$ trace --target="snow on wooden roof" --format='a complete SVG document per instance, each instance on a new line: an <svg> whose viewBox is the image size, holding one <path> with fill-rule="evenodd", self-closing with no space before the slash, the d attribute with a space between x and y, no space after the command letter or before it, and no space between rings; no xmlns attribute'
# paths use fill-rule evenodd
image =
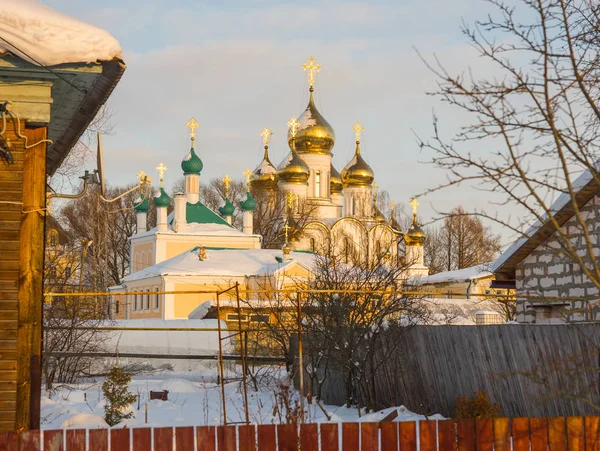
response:
<svg viewBox="0 0 600 451"><path fill-rule="evenodd" d="M465 282L471 280L492 276L494 274L488 270L492 263L485 263L471 267L457 270L443 272L421 278L413 279L407 281L408 284L415 285L422 285L440 283Z"/></svg>
<svg viewBox="0 0 600 451"><path fill-rule="evenodd" d="M538 220L519 238L501 254L493 264L491 270L500 280L515 279L515 266L526 257L536 248L553 235L556 230L552 222L548 220L548 216L544 214L543 221ZM598 182L588 168L572 183L573 189L573 196L579 208L583 207L593 196L597 195L600 189ZM565 192L560 195L550 208L550 212L560 226L564 225L575 213L571 193ZM600 167L600 160L595 165Z"/></svg>
<svg viewBox="0 0 600 451"><path fill-rule="evenodd" d="M122 50L119 42L106 31L71 17L55 10L34 0L0 0L0 53L10 52L34 64L49 66L70 63L90 63L100 61L110 61L116 59L122 59Z"/></svg>

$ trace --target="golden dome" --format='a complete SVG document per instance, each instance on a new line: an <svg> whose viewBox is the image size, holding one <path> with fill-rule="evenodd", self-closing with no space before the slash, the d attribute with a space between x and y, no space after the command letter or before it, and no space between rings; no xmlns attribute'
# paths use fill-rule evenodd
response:
<svg viewBox="0 0 600 451"><path fill-rule="evenodd" d="M341 194L343 189L342 179L340 174L331 163L330 168L330 190L331 194Z"/></svg>
<svg viewBox="0 0 600 451"><path fill-rule="evenodd" d="M310 92L310 96L308 105L298 120L300 124L295 137L295 141L296 151L300 154L306 153L319 154L331 154L335 140L335 134L333 129L330 125L317 109L314 103L313 92L313 88L311 85ZM290 130L288 133L288 142L291 147L293 137Z"/></svg>
<svg viewBox="0 0 600 451"><path fill-rule="evenodd" d="M298 154L294 149L292 144L292 148L290 152L279 165L277 169L277 175L281 181L287 183L302 184L306 185L310 175L310 168Z"/></svg>
<svg viewBox="0 0 600 451"><path fill-rule="evenodd" d="M378 222L382 223L386 222L386 219L382 213L377 207L375 210L374 220Z"/></svg>
<svg viewBox="0 0 600 451"><path fill-rule="evenodd" d="M341 175L344 188L347 187L364 187L372 185L374 178L374 174L371 168L362 157L360 153L360 141L356 141L356 149L354 157L350 161L343 170Z"/></svg>
<svg viewBox="0 0 600 451"><path fill-rule="evenodd" d="M250 179L250 184L253 189L271 191L275 191L277 188L278 177L277 170L271 162L268 155L268 146L265 145L264 157L260 164L254 170Z"/></svg>
<svg viewBox="0 0 600 451"><path fill-rule="evenodd" d="M413 217L413 223L409 228L405 236L405 241L407 245L422 246L424 243L426 236L424 232L421 228L417 222L416 217L416 213Z"/></svg>

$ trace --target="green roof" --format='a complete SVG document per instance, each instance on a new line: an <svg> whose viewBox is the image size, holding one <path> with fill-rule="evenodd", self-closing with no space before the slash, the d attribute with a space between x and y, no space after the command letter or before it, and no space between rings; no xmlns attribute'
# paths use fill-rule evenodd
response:
<svg viewBox="0 0 600 451"><path fill-rule="evenodd" d="M208 223L219 224L223 224L232 227L230 224L217 214L211 210L199 201L195 204L187 203L186 206L186 221L189 223L195 223L204 224Z"/></svg>

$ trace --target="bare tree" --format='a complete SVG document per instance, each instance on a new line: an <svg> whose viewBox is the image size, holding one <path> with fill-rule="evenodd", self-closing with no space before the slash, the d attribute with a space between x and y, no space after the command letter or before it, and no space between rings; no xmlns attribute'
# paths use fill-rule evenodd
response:
<svg viewBox="0 0 600 451"><path fill-rule="evenodd" d="M259 191L252 194L258 204L253 213L254 229L254 233L262 235L262 244L263 248L281 248L285 241L285 236L283 227L289 215L289 226L288 235L291 240L295 240L301 236L303 228L316 217L317 206L308 200L297 199L291 216L285 197L285 193L279 191L275 192L269 192Z"/></svg>
<svg viewBox="0 0 600 451"><path fill-rule="evenodd" d="M314 277L310 280L310 288L302 308L303 322L310 358L310 377L314 386L317 400L321 398L321 391L328 371L333 367L344 373L344 392L347 406L361 404L368 409L375 409L380 405L375 384L376 377L385 362L394 352L397 341L384 339L384 332L391 328L398 331L397 340L402 332L412 325L423 321L429 314L427 307L418 299L400 294L401 283L405 278L407 268L391 262L383 255L366 265L359 266L346 264L336 249L332 248L326 255L315 257Z"/></svg>
<svg viewBox="0 0 600 451"><path fill-rule="evenodd" d="M123 277L128 273L130 266L130 247L128 238L135 233L136 221L133 205L140 193L136 191L127 194L113 202L106 202L100 197L98 189L92 188L90 192L82 198L70 202L61 209L58 216L75 242L87 241L92 243L88 251L89 258L86 262L84 270L84 285L90 289L103 291L113 285L118 285ZM113 187L108 189L106 198L115 199L133 187ZM154 204L150 202L151 209L148 214L150 228L155 220ZM149 192L144 195L149 196Z"/></svg>
<svg viewBox="0 0 600 451"><path fill-rule="evenodd" d="M449 171L448 181L434 190L464 183L475 184L478 189L485 190L499 202L527 213L520 221L510 218L500 218L483 210L468 213L494 220L519 234L536 220L552 227L562 255L578 265L594 286L600 289L600 265L594 254L595 240L577 198L579 186L574 186L574 179L583 171L589 171L590 179L597 184L600 180L597 165L599 155L600 107L599 59L600 39L600 12L597 2L589 0L519 0L514 7L499 0L492 0L496 13L472 25L463 25L463 32L479 55L493 66L494 75L478 77L472 71L454 76L438 62L426 63L438 78L438 90L432 94L467 114L468 121L450 141L441 136L439 120L434 116L434 134L431 140L421 142L421 148L435 152L432 163ZM584 247L579 249L554 216L551 208L553 200L562 195L572 210L576 227L582 230ZM470 150L469 143L474 143L478 149L490 148L495 150L486 153Z"/></svg>

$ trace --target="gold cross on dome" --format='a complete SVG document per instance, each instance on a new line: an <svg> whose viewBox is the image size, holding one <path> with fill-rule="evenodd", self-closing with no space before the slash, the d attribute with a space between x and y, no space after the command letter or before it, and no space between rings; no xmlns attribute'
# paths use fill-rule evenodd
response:
<svg viewBox="0 0 600 451"><path fill-rule="evenodd" d="M420 204L416 198L414 196L413 198L409 204L411 207L414 215L418 214L417 213L418 208Z"/></svg>
<svg viewBox="0 0 600 451"><path fill-rule="evenodd" d="M248 167L243 173L243 174L245 177L248 190L249 190L250 184L250 179L253 174L253 173Z"/></svg>
<svg viewBox="0 0 600 451"><path fill-rule="evenodd" d="M163 179L164 175L168 168L161 162L156 168L157 171L159 175L160 185L161 188L163 185Z"/></svg>
<svg viewBox="0 0 600 451"><path fill-rule="evenodd" d="M285 235L285 241L287 244L288 240L288 235L289 231L291 228L288 223L287 220L285 224L283 227Z"/></svg>
<svg viewBox="0 0 600 451"><path fill-rule="evenodd" d="M364 131L364 128L358 120L353 126L352 128L355 132L355 138L357 142L360 142L361 136L362 131Z"/></svg>
<svg viewBox="0 0 600 451"><path fill-rule="evenodd" d="M321 69L321 67L318 63L317 65L315 59L311 56L302 66L303 70L307 72L308 76L308 80L310 87L313 87L313 85L315 81L315 76Z"/></svg>
<svg viewBox="0 0 600 451"><path fill-rule="evenodd" d="M223 182L225 187L225 197L228 198L229 196L229 190L230 184L232 181L232 179L226 174L222 179Z"/></svg>
<svg viewBox="0 0 600 451"><path fill-rule="evenodd" d="M295 200L297 199L297 195L294 193L290 191L285 196L285 197L289 210L292 210L294 205Z"/></svg>
<svg viewBox="0 0 600 451"><path fill-rule="evenodd" d="M301 124L297 121L295 117L293 117L287 122L287 126L289 127L292 137L295 137L298 129Z"/></svg>
<svg viewBox="0 0 600 451"><path fill-rule="evenodd" d="M194 138L195 140L196 130L200 125L195 119L196 118L192 117L186 123L186 125L189 129L190 137L193 142Z"/></svg>
<svg viewBox="0 0 600 451"><path fill-rule="evenodd" d="M270 136L274 133L266 126L265 127L260 133L261 137L262 135L264 145L267 146L268 146L270 140Z"/></svg>

